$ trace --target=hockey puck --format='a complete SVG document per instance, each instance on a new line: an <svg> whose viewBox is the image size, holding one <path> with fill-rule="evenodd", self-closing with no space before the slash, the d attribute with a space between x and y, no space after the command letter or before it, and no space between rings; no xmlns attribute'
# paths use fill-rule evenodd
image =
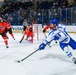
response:
<svg viewBox="0 0 76 75"><path fill-rule="evenodd" d="M20 63L20 61L18 61L16 62Z"/></svg>

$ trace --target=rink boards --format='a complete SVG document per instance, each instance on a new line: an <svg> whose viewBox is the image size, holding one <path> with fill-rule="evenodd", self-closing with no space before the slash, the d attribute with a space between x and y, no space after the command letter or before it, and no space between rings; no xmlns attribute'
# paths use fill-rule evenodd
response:
<svg viewBox="0 0 76 75"><path fill-rule="evenodd" d="M23 26L12 26L12 28L13 32L17 33L21 33L23 30ZM34 24L33 28L35 33L36 31L37 33L37 29L39 32L42 32L43 29L41 24ZM76 26L66 26L68 32L71 33L76 33ZM48 31L47 30L47 32L48 32Z"/></svg>

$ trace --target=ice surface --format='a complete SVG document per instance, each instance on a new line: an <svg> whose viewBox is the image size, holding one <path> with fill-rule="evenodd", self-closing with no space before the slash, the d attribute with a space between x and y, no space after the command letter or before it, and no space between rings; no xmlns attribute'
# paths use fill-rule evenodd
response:
<svg viewBox="0 0 76 75"><path fill-rule="evenodd" d="M44 39L43 34L41 34L41 38L38 42L34 37L34 43L30 43L24 40L22 41L24 42L20 43L19 42L22 36L22 33L14 33L16 40L13 40L9 34L8 33L9 39L9 47L7 50L4 43L2 37L0 37L0 75L76 75L76 65L74 64L73 63L60 48L57 43L56 45L54 41L51 44L51 48L47 45L45 49L46 50L38 51L26 59L20 63L15 62L18 60L20 60L24 58L37 49L39 45ZM76 40L76 34L70 34L72 38ZM76 51L73 51L70 47L70 49L76 58Z"/></svg>

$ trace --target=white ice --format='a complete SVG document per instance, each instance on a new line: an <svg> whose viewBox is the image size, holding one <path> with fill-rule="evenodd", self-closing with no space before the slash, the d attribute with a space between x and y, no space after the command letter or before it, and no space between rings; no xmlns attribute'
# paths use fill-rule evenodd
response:
<svg viewBox="0 0 76 75"><path fill-rule="evenodd" d="M45 49L46 50L38 51L36 52L26 59L20 63L15 62L18 60L20 60L24 58L33 52L37 49L38 49L39 44L45 39L43 34L39 34L41 35L38 41L34 38L34 43L30 43L24 40L23 39L22 43L19 43L20 40L22 36L22 33L14 33L16 40L13 40L9 34L8 33L9 39L8 38L9 43L9 47L10 48L6 49L5 45L1 36L0 37L0 75L76 75L76 66L66 55L60 48L58 44L57 43L56 45L54 40L51 44L51 48L47 45ZM76 34L70 34L71 37L75 40L76 40ZM70 49L76 58L76 51L75 51L70 48Z"/></svg>

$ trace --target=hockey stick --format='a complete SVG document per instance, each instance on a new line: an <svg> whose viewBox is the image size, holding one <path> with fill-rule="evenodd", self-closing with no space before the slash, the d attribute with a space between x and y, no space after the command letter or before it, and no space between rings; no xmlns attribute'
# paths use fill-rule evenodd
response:
<svg viewBox="0 0 76 75"><path fill-rule="evenodd" d="M37 50L36 50L24 58L16 62L18 62L19 63L25 60L26 59L39 50L38 48Z"/></svg>
<svg viewBox="0 0 76 75"><path fill-rule="evenodd" d="M29 57L33 54L37 52L39 49L36 50L24 58L20 60L16 61L19 63L23 61ZM52 39L50 42L53 41ZM45 44L48 45L48 44L49 43Z"/></svg>
<svg viewBox="0 0 76 75"><path fill-rule="evenodd" d="M44 32L45 38L47 38L46 34ZM47 44L50 48L51 47L49 43Z"/></svg>
<svg viewBox="0 0 76 75"><path fill-rule="evenodd" d="M23 41L24 37L24 34L19 42L20 43Z"/></svg>

